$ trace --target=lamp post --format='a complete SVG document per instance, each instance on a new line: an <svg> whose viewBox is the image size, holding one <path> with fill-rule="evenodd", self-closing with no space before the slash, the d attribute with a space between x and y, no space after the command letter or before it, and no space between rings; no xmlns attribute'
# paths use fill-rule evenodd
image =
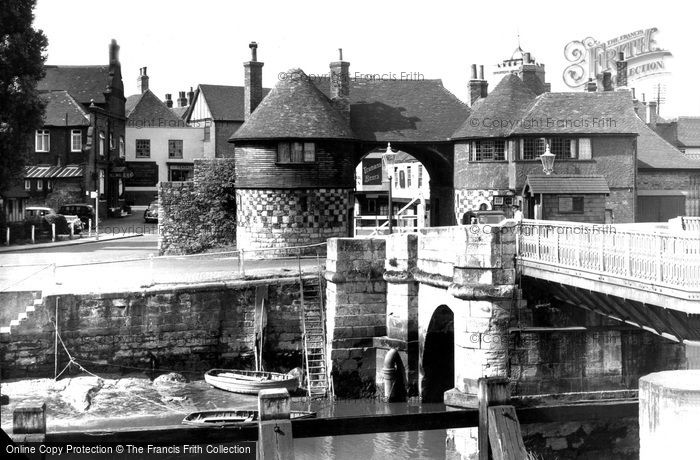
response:
<svg viewBox="0 0 700 460"><path fill-rule="evenodd" d="M549 145L546 146L546 151L539 157L542 163L543 167L543 172L547 175L552 174L555 157L550 151Z"/></svg>
<svg viewBox="0 0 700 460"><path fill-rule="evenodd" d="M393 167L396 154L392 151L390 143L388 143L386 151L382 155L382 162L383 168L385 168L387 172L388 184L388 224L389 234L393 234L393 199L392 195L393 177Z"/></svg>

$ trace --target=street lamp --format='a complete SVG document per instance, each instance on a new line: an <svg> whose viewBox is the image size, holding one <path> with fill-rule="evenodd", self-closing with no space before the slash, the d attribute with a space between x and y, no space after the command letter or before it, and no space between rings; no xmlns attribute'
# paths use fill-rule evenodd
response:
<svg viewBox="0 0 700 460"><path fill-rule="evenodd" d="M382 155L382 167L387 171L388 185L388 224L389 234L393 234L393 202L392 192L393 180L393 168L396 154L392 151L390 143L388 143L386 151Z"/></svg>
<svg viewBox="0 0 700 460"><path fill-rule="evenodd" d="M546 151L539 157L542 163L543 167L543 171L546 175L550 175L553 171L553 167L555 158L555 155L550 152L549 144L546 147Z"/></svg>

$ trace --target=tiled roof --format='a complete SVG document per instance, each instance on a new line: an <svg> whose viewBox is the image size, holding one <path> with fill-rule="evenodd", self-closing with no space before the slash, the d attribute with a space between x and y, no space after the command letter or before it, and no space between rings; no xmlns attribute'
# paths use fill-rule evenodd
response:
<svg viewBox="0 0 700 460"><path fill-rule="evenodd" d="M49 65L45 66L46 74L44 78L38 83L37 89L41 91L60 90L68 91L76 100L82 104L90 104L91 100L98 104L105 102L104 93L110 81L109 72L109 66L55 66Z"/></svg>
<svg viewBox="0 0 700 460"><path fill-rule="evenodd" d="M451 135L468 117L470 110L466 105L444 87L441 80L384 80L350 79L351 128L360 140L390 142L439 142L448 140ZM330 97L330 80L326 78L315 78L311 80L326 96Z"/></svg>
<svg viewBox="0 0 700 460"><path fill-rule="evenodd" d="M126 98L125 105L125 115L128 119L129 116L141 99L143 95L143 94L138 93L140 94L137 94L131 95Z"/></svg>
<svg viewBox="0 0 700 460"><path fill-rule="evenodd" d="M47 104L44 116L44 126L88 126L90 122L89 116L82 106L66 91L52 91L41 94L41 98L45 100Z"/></svg>
<svg viewBox="0 0 700 460"><path fill-rule="evenodd" d="M700 146L700 117L679 117L677 121L677 135L678 141L681 145L689 147L696 147Z"/></svg>
<svg viewBox="0 0 700 460"><path fill-rule="evenodd" d="M513 133L513 122L524 119L526 113L537 97L522 81L516 74L509 74L504 77L487 97L480 100L467 120L452 135L452 139L483 137L506 137Z"/></svg>
<svg viewBox="0 0 700 460"><path fill-rule="evenodd" d="M303 71L295 69L287 72L288 78L279 81L275 87L262 101L244 124L231 136L230 140L255 139L303 138L310 139L356 139L347 121L336 109L332 107L328 98L317 89Z"/></svg>
<svg viewBox="0 0 700 460"><path fill-rule="evenodd" d="M67 165L65 166L26 166L24 172L24 177L29 179L34 178L69 178L82 177L84 172L84 167L81 165Z"/></svg>
<svg viewBox="0 0 700 460"><path fill-rule="evenodd" d="M637 158L639 167L647 169L691 169L700 170L700 160L694 160L689 158L665 140L650 128L640 119L636 116L636 131L639 135L637 139Z"/></svg>
<svg viewBox="0 0 700 460"><path fill-rule="evenodd" d="M173 107L168 110L171 110L175 115L175 116L181 119L184 119L188 111L189 107L190 106L186 106L184 107Z"/></svg>
<svg viewBox="0 0 700 460"><path fill-rule="evenodd" d="M140 122L144 126L148 126L148 123L152 123L156 126L169 127L185 126L184 121L178 117L154 94L149 89L137 98L131 95L127 100L130 106L135 102L134 106L127 110L127 118L129 123Z"/></svg>
<svg viewBox="0 0 700 460"><path fill-rule="evenodd" d="M244 102L244 87L235 86L200 84L197 89L194 100L195 102L199 96L201 92L204 96L214 121L244 121L245 117ZM263 88L263 98L270 92L270 88ZM194 105L188 107L193 107Z"/></svg>
<svg viewBox="0 0 700 460"><path fill-rule="evenodd" d="M453 138L507 137L512 135L543 134L635 134L635 116L630 93L626 91L606 92L566 92L558 93L546 92L538 96L531 92L518 76L511 74L504 77L491 94L477 102L469 119L454 133Z"/></svg>
<svg viewBox="0 0 700 460"><path fill-rule="evenodd" d="M525 189L529 189L530 193L537 194L567 194L571 193L592 194L609 194L610 192L607 182L604 176L600 175L563 175L554 174L550 175L528 175L526 179Z"/></svg>

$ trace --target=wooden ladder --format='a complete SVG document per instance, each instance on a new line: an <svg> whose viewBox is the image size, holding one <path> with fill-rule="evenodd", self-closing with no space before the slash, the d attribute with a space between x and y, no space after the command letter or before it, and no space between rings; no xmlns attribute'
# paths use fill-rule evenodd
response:
<svg viewBox="0 0 700 460"><path fill-rule="evenodd" d="M323 309L322 283L319 275L318 280L305 280L300 276L300 288L301 312L304 352L304 357L306 368L307 389L309 398L325 397L331 395L330 380L326 362L326 348L325 317Z"/></svg>

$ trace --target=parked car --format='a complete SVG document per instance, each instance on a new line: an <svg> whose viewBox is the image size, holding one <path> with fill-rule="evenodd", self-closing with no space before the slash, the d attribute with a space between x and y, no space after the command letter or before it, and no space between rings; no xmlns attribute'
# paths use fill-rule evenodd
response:
<svg viewBox="0 0 700 460"><path fill-rule="evenodd" d="M158 222L159 206L157 201L152 201L144 212L144 221L148 223L149 222Z"/></svg>
<svg viewBox="0 0 700 460"><path fill-rule="evenodd" d="M48 207L31 206L25 208L25 220L29 223L35 225L40 225L45 222L44 218L48 215L53 215L57 214L56 211Z"/></svg>
<svg viewBox="0 0 700 460"><path fill-rule="evenodd" d="M82 229L82 223L77 215L70 215L66 216L58 213L50 207L30 206L25 209L25 220L28 224L36 226L39 232L44 234L50 231L51 224L56 224L56 232L59 234L66 234L70 233L70 227L72 224L75 233L79 233Z"/></svg>
<svg viewBox="0 0 700 460"><path fill-rule="evenodd" d="M75 215L79 218L83 225L83 228L88 228L90 221L93 228L95 225L95 215L92 205L76 203L78 204L70 204L64 205L60 207L58 213L65 215Z"/></svg>

